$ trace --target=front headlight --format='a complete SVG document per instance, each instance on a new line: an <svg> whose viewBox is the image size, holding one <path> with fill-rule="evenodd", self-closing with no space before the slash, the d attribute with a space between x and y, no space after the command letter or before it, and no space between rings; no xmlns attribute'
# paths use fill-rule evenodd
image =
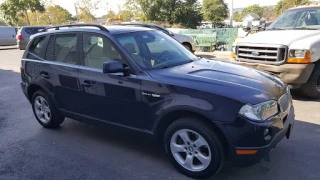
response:
<svg viewBox="0 0 320 180"><path fill-rule="evenodd" d="M298 50L290 49L289 52L288 63L309 63L311 61L311 57L310 52L309 50Z"/></svg>
<svg viewBox="0 0 320 180"><path fill-rule="evenodd" d="M276 101L272 100L270 101L269 101L252 106L250 105L245 105L240 109L239 114L250 119L251 120L255 121L259 121L261 122L277 114L278 112L278 105Z"/></svg>

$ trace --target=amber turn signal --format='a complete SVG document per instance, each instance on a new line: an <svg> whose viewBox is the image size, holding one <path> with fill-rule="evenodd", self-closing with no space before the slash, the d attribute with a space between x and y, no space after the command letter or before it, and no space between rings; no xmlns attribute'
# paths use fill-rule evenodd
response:
<svg viewBox="0 0 320 180"><path fill-rule="evenodd" d="M307 50L304 58L290 57L288 58L287 62L290 63L299 63L301 64L306 63L310 63L311 61L311 55L309 49L308 52Z"/></svg>
<svg viewBox="0 0 320 180"><path fill-rule="evenodd" d="M236 154L241 155L253 155L257 153L259 151L257 150L236 150Z"/></svg>

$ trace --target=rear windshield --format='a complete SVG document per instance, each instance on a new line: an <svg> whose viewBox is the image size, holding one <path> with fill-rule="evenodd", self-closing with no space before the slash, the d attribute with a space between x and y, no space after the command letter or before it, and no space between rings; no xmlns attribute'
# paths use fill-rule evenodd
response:
<svg viewBox="0 0 320 180"><path fill-rule="evenodd" d="M25 31L30 35L32 35L40 32L40 30L42 30L46 27L33 27L31 28L26 28Z"/></svg>

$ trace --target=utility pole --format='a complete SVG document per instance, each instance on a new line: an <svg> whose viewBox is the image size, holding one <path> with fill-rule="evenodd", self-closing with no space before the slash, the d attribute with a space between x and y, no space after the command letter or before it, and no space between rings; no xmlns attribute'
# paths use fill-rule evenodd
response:
<svg viewBox="0 0 320 180"><path fill-rule="evenodd" d="M230 6L230 27L233 27L233 0L229 0L231 1Z"/></svg>

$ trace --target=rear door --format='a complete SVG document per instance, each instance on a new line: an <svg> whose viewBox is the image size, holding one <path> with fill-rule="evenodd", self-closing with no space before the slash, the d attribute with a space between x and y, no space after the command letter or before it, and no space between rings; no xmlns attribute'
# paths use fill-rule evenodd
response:
<svg viewBox="0 0 320 180"><path fill-rule="evenodd" d="M79 49L77 41L78 41L78 32L71 32L69 33L62 33L48 36L48 45L45 54L44 58L44 62L42 65L42 69L40 73L42 77L42 84L53 93L57 104L58 108L63 110L72 112L77 113L79 108L78 107L81 100L81 95L77 78L78 74L79 58Z"/></svg>

